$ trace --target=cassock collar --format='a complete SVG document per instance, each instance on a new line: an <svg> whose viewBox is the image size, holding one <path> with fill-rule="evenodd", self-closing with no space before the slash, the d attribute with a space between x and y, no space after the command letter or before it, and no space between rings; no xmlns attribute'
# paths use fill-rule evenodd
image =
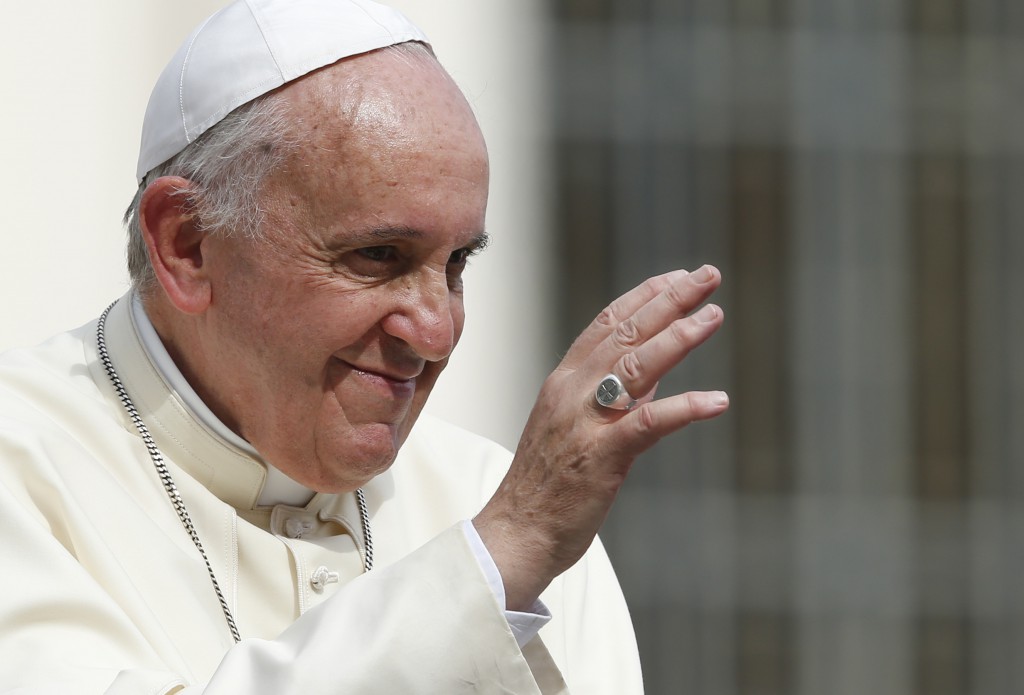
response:
<svg viewBox="0 0 1024 695"><path fill-rule="evenodd" d="M251 445L224 425L202 401L171 359L135 294L131 292L117 302L107 318L106 335L114 364L162 452L199 481L215 495L237 509L247 509L278 504L304 506L317 495L264 461Z"/></svg>

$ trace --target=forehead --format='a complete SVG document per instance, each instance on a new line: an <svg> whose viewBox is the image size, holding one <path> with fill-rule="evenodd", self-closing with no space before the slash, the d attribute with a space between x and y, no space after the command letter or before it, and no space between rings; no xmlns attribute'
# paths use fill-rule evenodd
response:
<svg viewBox="0 0 1024 695"><path fill-rule="evenodd" d="M385 50L346 60L308 76L288 87L281 95L286 98L298 147L280 172L277 183L290 193L290 205L308 207L311 213L333 219L347 225L367 216L377 216L385 226L418 228L422 225L472 226L474 234L482 231L488 174L487 153L474 114L456 85L429 53Z"/></svg>
<svg viewBox="0 0 1024 695"><path fill-rule="evenodd" d="M482 137L471 109L458 87L433 56L414 43L385 49L343 60L297 81L283 91L294 117L299 137L313 146L358 155L362 149L386 147L412 149L442 146L483 147Z"/></svg>

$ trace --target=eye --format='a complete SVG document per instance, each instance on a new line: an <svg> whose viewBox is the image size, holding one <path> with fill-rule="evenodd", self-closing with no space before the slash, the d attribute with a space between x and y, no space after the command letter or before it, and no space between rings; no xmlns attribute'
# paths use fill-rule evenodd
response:
<svg viewBox="0 0 1024 695"><path fill-rule="evenodd" d="M489 238L485 235L481 235L469 245L453 252L449 258L448 262L448 266L463 267L466 265L470 258L478 254L486 248L489 242Z"/></svg>
<svg viewBox="0 0 1024 695"><path fill-rule="evenodd" d="M372 261L384 263L395 260L397 255L395 248L391 246L373 246L358 249L356 253L366 259Z"/></svg>
<svg viewBox="0 0 1024 695"><path fill-rule="evenodd" d="M364 278L370 278L379 279L393 276L401 271L405 260L397 247L392 245L379 245L355 248L338 259L337 266Z"/></svg>
<svg viewBox="0 0 1024 695"><path fill-rule="evenodd" d="M448 263L449 266L464 266L468 260L475 252L475 250L466 248L453 252L449 258Z"/></svg>

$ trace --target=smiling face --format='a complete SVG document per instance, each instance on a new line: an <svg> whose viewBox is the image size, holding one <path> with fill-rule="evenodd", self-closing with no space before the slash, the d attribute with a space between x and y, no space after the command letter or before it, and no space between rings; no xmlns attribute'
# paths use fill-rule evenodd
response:
<svg viewBox="0 0 1024 695"><path fill-rule="evenodd" d="M212 292L209 307L197 319L186 373L215 413L280 470L316 491L339 492L354 489L389 468L461 335L464 322L462 275L468 256L482 246L488 179L487 155L479 128L461 92L430 56L382 51L341 62L288 86L284 91L302 146L267 183L261 202L266 211L262 239L254 241L239 235L213 235L203 240L203 261Z"/></svg>

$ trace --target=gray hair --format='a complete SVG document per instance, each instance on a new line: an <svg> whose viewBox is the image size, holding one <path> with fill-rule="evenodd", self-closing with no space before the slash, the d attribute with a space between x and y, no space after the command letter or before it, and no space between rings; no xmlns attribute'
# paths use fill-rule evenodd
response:
<svg viewBox="0 0 1024 695"><path fill-rule="evenodd" d="M142 232L139 209L143 191L156 179L165 176L178 176L191 183L174 192L194 215L200 230L209 233L239 233L252 237L258 237L263 218L259 197L265 180L295 147L296 141L289 126L288 109L278 93L260 97L238 108L172 158L151 170L144 178L124 216L128 237L126 253L129 273L134 288L144 295L153 288L155 277Z"/></svg>
<svg viewBox="0 0 1024 695"><path fill-rule="evenodd" d="M176 155L146 174L123 218L128 234L126 254L129 273L134 289L144 296L154 288L156 279L142 232L139 209L143 191L156 179L165 176L178 176L191 182L175 192L195 217L199 230L208 233L242 234L251 238L259 238L264 215L260 202L263 186L267 179L285 159L297 149L300 141L285 97L280 90L257 98L237 108ZM434 55L429 46L415 41L379 49L396 53L404 59Z"/></svg>

